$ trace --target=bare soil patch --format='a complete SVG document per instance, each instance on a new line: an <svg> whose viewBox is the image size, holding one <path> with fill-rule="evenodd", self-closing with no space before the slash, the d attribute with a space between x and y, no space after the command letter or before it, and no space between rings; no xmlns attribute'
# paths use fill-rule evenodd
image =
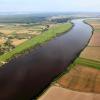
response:
<svg viewBox="0 0 100 100"><path fill-rule="evenodd" d="M81 53L80 57L93 60L100 61L100 47L86 47L82 53Z"/></svg>
<svg viewBox="0 0 100 100"><path fill-rule="evenodd" d="M57 80L57 83L61 85L59 86L65 87L63 88L68 88L72 90L82 91L81 92L83 91L84 92L100 93L100 70L99 70L85 66L81 65L77 65L71 70L69 71L71 72L64 74L66 75L64 75Z"/></svg>
<svg viewBox="0 0 100 100"><path fill-rule="evenodd" d="M100 23L98 24L90 24L94 27L95 31L96 29L100 29Z"/></svg>
<svg viewBox="0 0 100 100"><path fill-rule="evenodd" d="M17 46L26 41L28 40L26 39L20 39L22 40L16 39L12 39L12 45Z"/></svg>
<svg viewBox="0 0 100 100"><path fill-rule="evenodd" d="M89 46L100 46L100 34L99 34L96 32L95 31L90 41Z"/></svg>
<svg viewBox="0 0 100 100"><path fill-rule="evenodd" d="M98 94L87 93L79 92L74 91L62 88L63 87L51 86L44 95L43 95L37 100L100 100L100 95Z"/></svg>

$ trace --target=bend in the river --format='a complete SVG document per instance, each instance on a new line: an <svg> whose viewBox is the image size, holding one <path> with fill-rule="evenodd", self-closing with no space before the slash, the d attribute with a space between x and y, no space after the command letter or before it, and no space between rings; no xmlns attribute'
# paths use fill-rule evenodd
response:
<svg viewBox="0 0 100 100"><path fill-rule="evenodd" d="M12 60L8 63L4 65L3 66L0 71L0 100L29 100L33 95L33 97L35 96L51 82L57 75L65 70L71 62L88 43L90 36L91 38L92 29L90 26L82 22L84 20L73 20L74 26L70 31L61 36L56 38L53 40L46 43L42 46L36 49L33 49L29 54L23 55L22 56Z"/></svg>

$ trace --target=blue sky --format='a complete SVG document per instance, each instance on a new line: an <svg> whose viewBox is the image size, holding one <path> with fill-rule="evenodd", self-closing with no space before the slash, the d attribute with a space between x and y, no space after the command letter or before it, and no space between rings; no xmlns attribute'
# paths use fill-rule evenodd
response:
<svg viewBox="0 0 100 100"><path fill-rule="evenodd" d="M92 12L100 12L100 0L0 0L0 12L11 12L20 11L18 12L25 11L40 12L64 12L70 11L74 12L81 11L87 12L85 11Z"/></svg>

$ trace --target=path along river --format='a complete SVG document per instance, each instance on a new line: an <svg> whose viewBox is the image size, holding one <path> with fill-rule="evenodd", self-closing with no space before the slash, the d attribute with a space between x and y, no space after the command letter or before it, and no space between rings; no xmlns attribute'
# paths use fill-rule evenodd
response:
<svg viewBox="0 0 100 100"><path fill-rule="evenodd" d="M40 91L44 89L56 76L65 70L72 61L87 44L92 34L92 28L88 25L82 22L84 21L80 19L76 20L73 20L74 26L70 31L60 36L55 38L55 39L44 44L40 47L34 49L30 51L30 53L23 55L17 58L13 59L6 64L2 66L2 67L0 70L0 100L29 100L33 97L34 97L41 92Z"/></svg>

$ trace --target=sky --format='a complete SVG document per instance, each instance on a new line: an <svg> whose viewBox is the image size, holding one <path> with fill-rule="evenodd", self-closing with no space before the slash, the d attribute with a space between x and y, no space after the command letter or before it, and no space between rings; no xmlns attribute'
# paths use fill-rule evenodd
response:
<svg viewBox="0 0 100 100"><path fill-rule="evenodd" d="M0 0L0 12L26 12L24 11L29 12L71 12L69 11L74 12L100 12L100 0Z"/></svg>

